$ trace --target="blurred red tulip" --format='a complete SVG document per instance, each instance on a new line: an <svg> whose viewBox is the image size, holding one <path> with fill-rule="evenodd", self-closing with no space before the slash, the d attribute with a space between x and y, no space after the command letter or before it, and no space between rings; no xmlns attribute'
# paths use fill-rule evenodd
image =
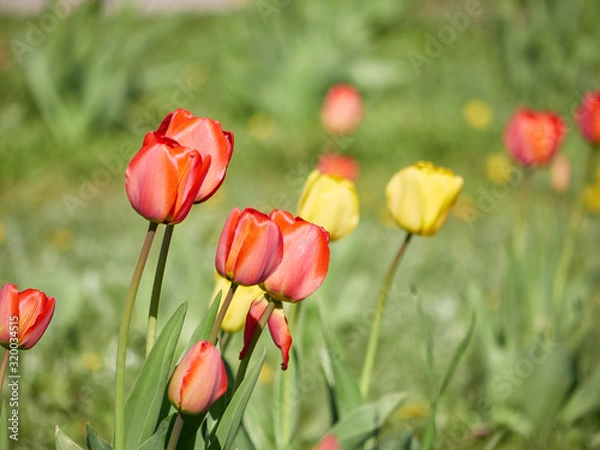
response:
<svg viewBox="0 0 600 450"><path fill-rule="evenodd" d="M325 153L320 158L317 164L317 170L323 174L330 175L335 175L349 180L353 182L357 181L360 171L360 167L358 161L352 157L341 155L334 153Z"/></svg>
<svg viewBox="0 0 600 450"><path fill-rule="evenodd" d="M348 135L353 132L363 119L364 111L362 97L358 90L353 86L346 84L339 84L330 88L326 95L322 108L321 115L321 121L325 130L330 133L341 136Z"/></svg>
<svg viewBox="0 0 600 450"><path fill-rule="evenodd" d="M293 215L286 211L273 210L270 217L279 227L283 236L283 259L278 268L264 282L262 286L273 299L294 302L303 300L314 292L322 283L327 273L330 255L329 246L330 237L328 232L323 228Z"/></svg>
<svg viewBox="0 0 600 450"><path fill-rule="evenodd" d="M563 154L558 154L554 159L551 165L551 184L556 193L561 193L565 192L568 188L570 183L571 171L570 163L568 157Z"/></svg>
<svg viewBox="0 0 600 450"><path fill-rule="evenodd" d="M184 220L193 205L200 188L207 174L211 161L211 156L202 157L197 151L182 147L176 142L171 139L153 135L152 139L146 139L145 144L133 157L126 170L126 189L129 200L134 209L146 219L154 222L170 224L177 224Z"/></svg>
<svg viewBox="0 0 600 450"><path fill-rule="evenodd" d="M270 219L268 215L251 208L246 208L243 212L236 208L230 214L223 229L217 248L216 259L216 270L223 277L237 284L248 286L262 283L268 276L272 274L282 261L284 245L281 231L275 222Z"/></svg>
<svg viewBox="0 0 600 450"><path fill-rule="evenodd" d="M319 443L313 450L340 450L342 448L334 434L327 434Z"/></svg>
<svg viewBox="0 0 600 450"><path fill-rule="evenodd" d="M507 124L504 134L505 147L514 160L524 167L535 167L547 165L558 150L567 132L567 127L564 121L557 115L551 112L538 112L528 109L518 109Z"/></svg>
<svg viewBox="0 0 600 450"><path fill-rule="evenodd" d="M222 396L227 390L228 381L225 366L218 350L209 341L199 341L189 350L175 370L169 384L168 395L170 402L181 412L194 415L206 412L214 402Z"/></svg>
<svg viewBox="0 0 600 450"><path fill-rule="evenodd" d="M55 306L55 299L36 289L29 289L19 292L16 286L12 284L6 284L0 291L0 345L7 348L13 344L22 349L29 349L37 343L45 331L53 315Z"/></svg>
<svg viewBox="0 0 600 450"><path fill-rule="evenodd" d="M289 359L289 353L292 342L292 338L289 330L287 320L280 302L275 308L268 321L268 325L271 336L274 342L281 352L283 361L281 366L282 370L287 370ZM258 323L269 302L263 298L254 300L247 315L246 322L244 329L244 347L240 355L240 359L243 359L247 351L250 342L258 325Z"/></svg>
<svg viewBox="0 0 600 450"><path fill-rule="evenodd" d="M595 92L588 92L585 96L582 103L576 112L576 120L580 130L583 135L592 145L600 145L600 91Z"/></svg>
<svg viewBox="0 0 600 450"><path fill-rule="evenodd" d="M154 142L158 136L170 138L177 142L180 146L195 150L204 158L209 155L211 163L204 181L195 199L196 204L207 200L216 192L223 182L232 155L234 143L234 137L232 132L224 131L219 122L208 118L195 117L187 110L179 108L165 117L155 133L150 133L145 137L144 145Z"/></svg>

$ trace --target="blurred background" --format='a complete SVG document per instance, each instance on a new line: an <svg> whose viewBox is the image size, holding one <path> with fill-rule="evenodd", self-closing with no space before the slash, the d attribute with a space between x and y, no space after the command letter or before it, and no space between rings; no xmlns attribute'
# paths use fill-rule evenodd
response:
<svg viewBox="0 0 600 450"><path fill-rule="evenodd" d="M452 219L438 236L414 240L400 270L383 328L382 344L375 372L374 394L401 390L409 393L409 402L390 422L381 446L396 450L408 435L422 433L428 411L423 335L408 285L416 285L435 330L436 363L446 368L453 347L465 333L472 310L481 310L477 334L440 409L440 448L600 448L600 370L597 363L598 330L582 327L583 318L598 318L600 258L592 245L600 235L596 216L600 203L589 202L568 291L576 301L568 324L552 335L551 358L523 373L518 365L536 346L545 319L528 300L542 296L558 256L576 186L559 195L552 191L547 170L534 177L529 233L538 239L529 245L528 287L515 302L528 310L521 347L506 348L504 335L493 328L511 277L506 248L512 232L519 186L503 153L502 130L517 106L554 110L566 120L571 130L563 148L573 167L573 180L582 172L587 146L577 133L572 114L586 91L600 88L600 3L581 0L371 0L100 1L76 0L1 2L0 8L0 282L41 289L57 299L55 318L42 342L21 357L21 440L16 448L51 448L55 423L82 444L87 420L107 439L111 437L116 338L124 296L146 225L129 206L124 189L124 170L147 132L155 129L166 114L179 107L219 121L235 134L235 150L224 186L212 200L196 208L175 233L163 291L163 319L183 301L191 303L185 332L190 335L212 295L215 247L226 216L233 206L294 210L305 179L324 150L335 150L360 161L361 222L354 234L333 246L331 272L322 290L308 301L322 305L349 364L359 374L370 324L364 321L366 308L373 308L383 273L404 236L385 213L384 186L396 171L419 160L430 160L465 177L465 187ZM363 95L366 118L351 137L338 138L325 132L320 123L321 103L330 85L352 83ZM298 448L309 448L325 430L326 409L307 400L302 405ZM151 280L146 278L139 295L129 358L132 378L143 358L146 310ZM253 409L255 417L267 417L259 401L268 397L272 375L265 371ZM323 398L324 384L315 381L306 388L305 399ZM317 356L305 359L307 373L319 373ZM320 339L307 337L306 348L318 355ZM277 354L272 354L271 369L278 369Z"/></svg>

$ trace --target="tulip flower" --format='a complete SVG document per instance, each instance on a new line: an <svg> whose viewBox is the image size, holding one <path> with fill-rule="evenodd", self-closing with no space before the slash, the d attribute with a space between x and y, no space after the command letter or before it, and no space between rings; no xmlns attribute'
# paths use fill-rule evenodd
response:
<svg viewBox="0 0 600 450"><path fill-rule="evenodd" d="M593 145L600 145L600 91L595 92L588 92L585 96L582 103L576 112L576 120L580 130L585 139Z"/></svg>
<svg viewBox="0 0 600 450"><path fill-rule="evenodd" d="M322 283L327 273L330 255L329 246L329 233L321 227L297 217L286 211L273 210L270 217L279 227L283 236L283 258L279 266L264 282L261 287L274 299L282 301L296 302L304 299L313 293Z"/></svg>
<svg viewBox="0 0 600 450"><path fill-rule="evenodd" d="M6 284L0 291L0 344L6 348L16 345L23 350L33 347L43 335L53 315L55 306L55 299L36 289L29 289L19 292L16 286L12 284Z"/></svg>
<svg viewBox="0 0 600 450"><path fill-rule="evenodd" d="M444 224L452 207L456 201L463 185L463 177L455 176L450 170L437 167L427 162L419 162L396 173L389 182L386 188L387 207L391 215L399 226L411 233L424 236L428 236L436 234Z"/></svg>
<svg viewBox="0 0 600 450"><path fill-rule="evenodd" d="M233 133L223 130L219 122L208 118L195 117L187 110L179 108L165 117L155 133L150 133L145 137L144 145L155 142L160 137L165 137L176 141L180 146L195 150L204 158L210 156L211 163L205 179L196 196L195 203L205 202L216 192L223 182L233 152L234 140Z"/></svg>
<svg viewBox="0 0 600 450"><path fill-rule="evenodd" d="M272 274L282 261L284 245L282 234L276 223L265 214L251 208L246 208L243 212L236 208L230 214L224 227L218 244L216 258L216 269L221 276L236 284L247 286L263 283L268 276Z"/></svg>
<svg viewBox="0 0 600 450"><path fill-rule="evenodd" d="M327 434L319 443L313 450L340 450L342 448L334 434Z"/></svg>
<svg viewBox="0 0 600 450"><path fill-rule="evenodd" d="M344 178L334 175L323 174L318 170L314 170L309 176L302 192L298 207L298 215L307 221L320 225L330 233L331 240L338 240L350 234L358 225L359 217L359 200L354 183Z"/></svg>
<svg viewBox="0 0 600 450"><path fill-rule="evenodd" d="M559 154L553 161L551 165L551 185L555 192L559 193L563 193L569 188L571 173L571 169L569 160L567 156L563 154Z"/></svg>
<svg viewBox="0 0 600 450"><path fill-rule="evenodd" d="M356 88L347 84L339 84L330 88L326 95L322 108L321 115L321 121L324 128L327 132L341 136L350 135L363 119L364 111L362 97Z"/></svg>
<svg viewBox="0 0 600 450"><path fill-rule="evenodd" d="M240 286L236 289L230 304L227 310L221 325L221 330L231 333L237 332L243 329L246 319L247 314L253 301L263 296L263 291L256 285L252 286ZM221 305L224 303L225 297L231 286L231 282L217 274L215 275L216 285L212 297L214 299L220 290L222 294L221 301Z"/></svg>
<svg viewBox="0 0 600 450"><path fill-rule="evenodd" d="M316 169L323 174L330 175L335 175L349 180L355 183L356 182L360 171L360 167L358 163L354 158L334 153L325 153L319 158Z"/></svg>
<svg viewBox="0 0 600 450"><path fill-rule="evenodd" d="M181 146L174 141L167 138L154 137L155 141L146 143L134 156L126 169L126 190L130 203L137 212L149 221L168 224L177 224L184 220L193 205L200 188L207 174L211 161L210 156L203 157L196 151Z"/></svg>
<svg viewBox="0 0 600 450"><path fill-rule="evenodd" d="M272 339L281 352L283 361L281 366L282 370L286 370L289 362L289 353L292 342L292 338L289 330L287 321L281 303L278 303L267 321ZM259 298L253 302L247 315L244 331L244 347L240 355L240 359L244 358L249 347L250 342L258 325L260 318L265 311L269 302L263 298Z"/></svg>
<svg viewBox="0 0 600 450"><path fill-rule="evenodd" d="M559 149L567 131L566 123L557 115L551 112L538 112L528 109L519 109L512 117L506 127L504 134L504 141L507 152L516 162L525 167L535 167L547 165Z"/></svg>
<svg viewBox="0 0 600 450"><path fill-rule="evenodd" d="M227 391L228 381L225 366L219 352L213 345L206 341L199 341L188 351L174 371L168 387L168 396L170 401L176 409L185 414L196 415L207 411L213 403Z"/></svg>

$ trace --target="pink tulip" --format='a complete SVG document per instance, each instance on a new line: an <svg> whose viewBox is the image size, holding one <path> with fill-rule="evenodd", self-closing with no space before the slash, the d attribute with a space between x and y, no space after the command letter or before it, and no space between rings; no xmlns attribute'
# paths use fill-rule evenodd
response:
<svg viewBox="0 0 600 450"><path fill-rule="evenodd" d="M327 132L337 135L342 136L351 134L363 119L364 111L362 97L356 88L347 84L339 84L330 88L326 95L322 108L321 115L321 121L324 128Z"/></svg>

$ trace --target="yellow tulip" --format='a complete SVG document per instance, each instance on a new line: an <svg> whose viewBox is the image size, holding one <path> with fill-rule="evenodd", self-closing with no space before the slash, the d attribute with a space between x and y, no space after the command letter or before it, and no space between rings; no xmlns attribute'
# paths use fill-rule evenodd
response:
<svg viewBox="0 0 600 450"><path fill-rule="evenodd" d="M247 314L251 305L252 301L265 294L258 286L243 286L239 285L236 290L222 323L221 328L224 332L234 333L242 330L245 324ZM214 299L220 290L222 294L221 306L229 290L231 283L224 278L216 274L215 279L216 284L212 297Z"/></svg>
<svg viewBox="0 0 600 450"><path fill-rule="evenodd" d="M401 170L393 176L386 188L386 197L388 210L399 226L412 233L424 236L430 236L436 234L444 224L451 209L458 197L463 185L463 178L455 175L450 170L437 167L428 162L420 162Z"/></svg>
<svg viewBox="0 0 600 450"><path fill-rule="evenodd" d="M338 240L350 234L356 227L359 221L359 201L354 182L339 176L328 174L323 174L315 169L309 176L305 184L298 206L298 215L305 220L321 226L329 232L331 240Z"/></svg>

